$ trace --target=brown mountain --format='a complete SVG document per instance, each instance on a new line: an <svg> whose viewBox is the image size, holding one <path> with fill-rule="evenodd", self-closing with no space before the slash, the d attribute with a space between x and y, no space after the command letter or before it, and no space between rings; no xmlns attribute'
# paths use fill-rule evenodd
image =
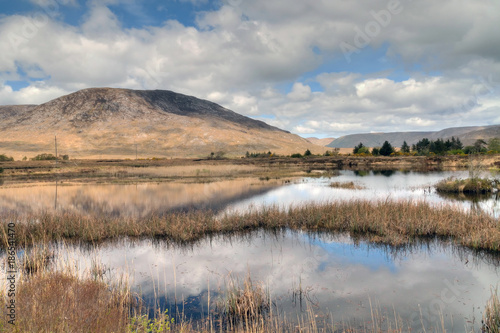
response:
<svg viewBox="0 0 500 333"><path fill-rule="evenodd" d="M92 88L76 92L39 105L0 106L0 153L6 153L18 159L24 156L31 157L41 153L50 153L54 151L54 138L57 134L59 155L68 154L70 158L109 157L124 157L135 158L136 148L139 157L204 157L213 152L222 151L232 156L244 155L246 151L255 152L272 151L281 154L300 152L310 149L314 152L321 152L321 148L296 135L253 119L241 115L212 102L168 91L156 90L150 91L104 88Z"/></svg>

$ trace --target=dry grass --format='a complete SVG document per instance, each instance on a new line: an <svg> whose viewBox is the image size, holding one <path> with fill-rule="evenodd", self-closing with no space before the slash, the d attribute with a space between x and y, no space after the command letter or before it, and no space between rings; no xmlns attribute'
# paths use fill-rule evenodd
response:
<svg viewBox="0 0 500 333"><path fill-rule="evenodd" d="M56 240L80 240L88 242L95 242L122 237L158 237L180 242L188 242L195 241L214 233L227 233L252 230L260 228L287 228L295 230L338 232L348 232L354 237L364 237L371 241L397 245L408 243L420 238L438 237L449 238L457 244L476 249L495 251L500 251L500 228L498 219L487 215L464 210L452 205L432 206L424 202L402 201L380 201L374 202L359 200L344 202L334 202L326 204L310 204L285 210L274 207L239 215L230 215L219 217L210 212L201 211L168 213L161 216L150 216L142 218L122 218L107 216L92 216L75 213L41 213L23 217L13 216L3 216L1 228L3 243L3 248L7 247L7 221L17 221L15 229L16 242L20 246Z"/></svg>
<svg viewBox="0 0 500 333"><path fill-rule="evenodd" d="M219 317L219 326L232 331L236 329L253 326L257 323L263 323L264 319L270 308L270 296L265 290L262 283L254 283L248 273L243 282L238 279L230 275L224 292L224 297L218 300L216 304L216 312Z"/></svg>
<svg viewBox="0 0 500 333"><path fill-rule="evenodd" d="M500 333L500 301L498 295L498 290L492 290L492 294L490 299L487 304L483 317L483 323L482 332L495 333Z"/></svg>
<svg viewBox="0 0 500 333"><path fill-rule="evenodd" d="M493 188L493 182L487 179L480 178L458 179L451 177L438 182L435 187L437 191L443 193L454 193L477 194L483 194L492 192Z"/></svg>
<svg viewBox="0 0 500 333"><path fill-rule="evenodd" d="M16 285L15 289L2 285L0 292L0 306L5 309L11 299L15 299L15 324L9 323L10 317L5 314L0 317L0 332L53 332L57 333L76 332L164 332L170 329L173 322L166 312L156 314L153 319L144 314L141 298L131 293L128 281L124 276L115 276L105 279L102 265L95 260L87 271L77 272L66 257L46 257L48 247L39 245L24 254L21 260L23 269L16 274ZM30 263L30 270L26 270L26 262ZM8 294L15 290L15 298ZM53 266L47 264L47 260L51 262Z"/></svg>
<svg viewBox="0 0 500 333"><path fill-rule="evenodd" d="M363 187L351 181L352 182L331 182L329 186L333 188L350 189L358 190L359 189L363 189Z"/></svg>

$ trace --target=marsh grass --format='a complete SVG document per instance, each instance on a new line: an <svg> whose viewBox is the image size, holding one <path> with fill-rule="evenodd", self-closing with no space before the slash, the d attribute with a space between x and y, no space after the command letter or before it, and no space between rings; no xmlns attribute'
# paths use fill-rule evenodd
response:
<svg viewBox="0 0 500 333"><path fill-rule="evenodd" d="M491 193L494 188L493 183L490 179L479 178L457 179L451 177L438 182L435 187L437 191L443 193L451 193L478 194L482 194Z"/></svg>
<svg viewBox="0 0 500 333"><path fill-rule="evenodd" d="M75 332L164 332L169 331L173 322L167 312L161 312L157 311L153 317L149 317L140 297L132 293L126 276L113 276L105 279L106 268L95 258L87 270L79 272L68 258L59 257L55 258L53 252L48 250L48 246L39 246L24 253L22 258L23 265L17 275L16 294L15 298L16 310L15 326L7 322L10 318L3 314L0 318L0 332L54 332L58 333ZM11 298L6 293L7 287L2 284L0 292L0 306L5 307ZM47 265L47 253L50 253L50 260L54 265ZM25 266L28 261L29 269Z"/></svg>
<svg viewBox="0 0 500 333"><path fill-rule="evenodd" d="M46 269L54 259L54 251L49 248L46 244L38 244L25 249L25 253L22 259L22 267L23 271L27 274L34 274L38 272Z"/></svg>
<svg viewBox="0 0 500 333"><path fill-rule="evenodd" d="M351 181L352 182L331 182L329 186L333 188L350 189L356 190L363 189L363 187Z"/></svg>
<svg viewBox="0 0 500 333"><path fill-rule="evenodd" d="M243 232L259 229L284 229L338 233L343 232L349 233L354 239L363 238L369 241L397 246L411 243L421 238L439 238L448 239L456 244L479 250L500 251L500 228L498 219L489 215L465 210L453 205L432 206L424 202L386 200L373 202L362 200L352 200L345 202L334 202L322 204L311 204L285 209L277 207L269 207L241 214L220 216L208 211L175 212L138 218L86 215L71 212L59 213L44 212L25 216L6 216L2 218L1 232L3 249L7 247L8 232L7 221L16 221L15 234L17 246L24 246L34 243L67 240L82 241L92 243L123 237L139 238L138 237L167 239L176 242L183 243L196 241L210 235Z"/></svg>
<svg viewBox="0 0 500 333"><path fill-rule="evenodd" d="M271 307L271 302L269 292L265 290L263 283L257 283L253 282L249 272L243 281L230 275L228 276L228 280L222 297L216 301L215 308L218 317L219 326L232 331L244 328L256 327L256 323L263 323Z"/></svg>
<svg viewBox="0 0 500 333"><path fill-rule="evenodd" d="M496 289L491 291L491 296L486 306L485 311L483 315L483 321L482 332L495 333L500 333L500 301L498 295L498 290Z"/></svg>

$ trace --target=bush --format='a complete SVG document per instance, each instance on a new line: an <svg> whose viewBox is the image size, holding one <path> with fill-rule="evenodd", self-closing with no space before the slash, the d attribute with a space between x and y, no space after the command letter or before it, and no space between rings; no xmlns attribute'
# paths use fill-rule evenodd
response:
<svg viewBox="0 0 500 333"><path fill-rule="evenodd" d="M40 154L31 159L32 160L56 160L56 157L52 154L42 153L44 154Z"/></svg>
<svg viewBox="0 0 500 333"><path fill-rule="evenodd" d="M12 157L8 157L4 154L1 154L0 157L0 161L14 161L14 158Z"/></svg>
<svg viewBox="0 0 500 333"><path fill-rule="evenodd" d="M296 154L292 154L291 157L294 158L302 158L302 155L299 153L294 153Z"/></svg>

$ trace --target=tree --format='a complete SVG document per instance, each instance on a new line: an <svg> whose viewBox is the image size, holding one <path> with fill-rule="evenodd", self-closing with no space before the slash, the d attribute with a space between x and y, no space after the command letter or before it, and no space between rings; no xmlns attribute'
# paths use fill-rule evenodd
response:
<svg viewBox="0 0 500 333"><path fill-rule="evenodd" d="M412 149L420 155L425 155L429 153L430 149L430 140L426 138L423 138L423 139L419 141L414 145L414 149Z"/></svg>
<svg viewBox="0 0 500 333"><path fill-rule="evenodd" d="M357 146L355 146L353 150L353 154L358 154L360 149L364 147L363 143L360 142Z"/></svg>
<svg viewBox="0 0 500 333"><path fill-rule="evenodd" d="M381 155L380 154L380 149L376 147L375 146L372 150L372 155L377 156Z"/></svg>
<svg viewBox="0 0 500 333"><path fill-rule="evenodd" d="M308 149L307 149L304 154L304 156L311 156L312 154L310 150Z"/></svg>
<svg viewBox="0 0 500 333"><path fill-rule="evenodd" d="M406 153L410 153L410 148L406 141L404 141L403 145L401 147L401 152Z"/></svg>
<svg viewBox="0 0 500 333"><path fill-rule="evenodd" d="M484 151L486 148L484 147L488 144L482 139L477 139L475 143L474 142L474 147L477 153Z"/></svg>
<svg viewBox="0 0 500 333"><path fill-rule="evenodd" d="M394 150L391 144L387 141L385 141L379 151L380 155L387 156L391 155L394 151Z"/></svg>
<svg viewBox="0 0 500 333"><path fill-rule="evenodd" d="M0 161L14 161L14 158L13 157L9 157L4 154L1 154L0 157Z"/></svg>
<svg viewBox="0 0 500 333"><path fill-rule="evenodd" d="M493 138L489 140L488 145L488 150L491 151L495 152L500 153L500 138L496 137L498 138Z"/></svg>

